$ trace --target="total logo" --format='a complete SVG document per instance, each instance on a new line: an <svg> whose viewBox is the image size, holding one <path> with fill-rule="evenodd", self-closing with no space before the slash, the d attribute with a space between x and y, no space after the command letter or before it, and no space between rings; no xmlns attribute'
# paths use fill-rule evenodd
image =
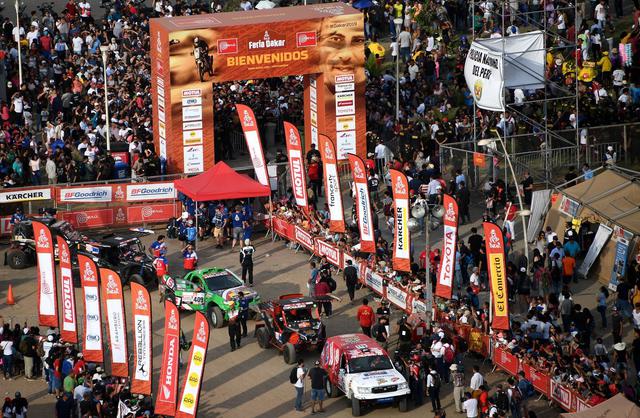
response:
<svg viewBox="0 0 640 418"><path fill-rule="evenodd" d="M284 39L272 39L268 31L265 31L262 39L255 41L249 41L248 46L249 50L261 49L270 48L277 48L284 47L286 42Z"/></svg>

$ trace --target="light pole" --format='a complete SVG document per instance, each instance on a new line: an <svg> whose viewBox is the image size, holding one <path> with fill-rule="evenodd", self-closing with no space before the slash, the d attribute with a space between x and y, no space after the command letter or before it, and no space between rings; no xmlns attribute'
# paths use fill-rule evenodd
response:
<svg viewBox="0 0 640 418"><path fill-rule="evenodd" d="M16 20L16 25L18 37L17 43L18 57L18 65L19 85L19 89L21 88L23 80L22 73L22 61L21 52L20 19L20 7L19 0L15 0L14 6L15 4Z"/></svg>
<svg viewBox="0 0 640 418"><path fill-rule="evenodd" d="M394 22L396 30L396 35L395 39L396 47L396 75L395 73L396 79L396 122L400 121L399 120L400 114L399 104L400 100L399 83L399 69L400 51L399 36L402 26L403 20L400 18L395 18Z"/></svg>
<svg viewBox="0 0 640 418"><path fill-rule="evenodd" d="M107 73L106 69L107 59L107 54L109 50L109 47L105 45L101 45L100 50L102 55L103 67L104 91L104 100L106 124L106 145L107 151L110 151L110 124L109 107L108 92Z"/></svg>
<svg viewBox="0 0 640 418"><path fill-rule="evenodd" d="M496 142L500 143L504 153L504 157L512 176L518 201L520 206L520 211L516 214L521 218L524 238L524 242L525 254L527 262L527 271L529 264L529 258L528 237L525 217L530 214L530 211L524 209L522 198L518 186L517 178L504 142L500 135L497 131L494 131L496 135L496 138L478 140L478 146L486 146L492 143Z"/></svg>

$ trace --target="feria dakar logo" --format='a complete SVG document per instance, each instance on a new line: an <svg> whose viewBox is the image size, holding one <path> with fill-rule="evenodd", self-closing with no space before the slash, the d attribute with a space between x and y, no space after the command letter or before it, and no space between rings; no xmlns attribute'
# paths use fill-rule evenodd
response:
<svg viewBox="0 0 640 418"><path fill-rule="evenodd" d="M178 320L177 318L175 309L171 309L171 311L167 326L168 326L169 329L178 331Z"/></svg>
<svg viewBox="0 0 640 418"><path fill-rule="evenodd" d="M115 199L120 200L124 199L125 196L122 186L117 186L116 190L114 195Z"/></svg>
<svg viewBox="0 0 640 418"><path fill-rule="evenodd" d="M115 280L115 278L113 274L109 273L108 276L106 287L106 293L108 294L115 295L119 295L119 288Z"/></svg>
<svg viewBox="0 0 640 418"><path fill-rule="evenodd" d="M494 229L492 229L490 233L489 241L488 243L490 248L493 249L501 249L502 245L501 241L498 237Z"/></svg>
<svg viewBox="0 0 640 418"><path fill-rule="evenodd" d="M205 328L205 323L203 320L201 323L200 321L200 326L196 335L196 340L202 343L202 344L206 344L207 340L207 336Z"/></svg>
<svg viewBox="0 0 640 418"><path fill-rule="evenodd" d="M365 179L364 171L361 162L356 160L354 164L353 174L356 179Z"/></svg>
<svg viewBox="0 0 640 418"><path fill-rule="evenodd" d="M445 213L445 220L451 222L455 223L456 219L456 215L453 203L450 202L447 207Z"/></svg>
<svg viewBox="0 0 640 418"><path fill-rule="evenodd" d="M253 119L248 110L244 110L243 113L243 123L245 127L254 127L254 123Z"/></svg>
<svg viewBox="0 0 640 418"><path fill-rule="evenodd" d="M325 147L324 152L326 159L332 160L335 159L335 158L332 147L331 146L329 142L327 142L329 141L325 142Z"/></svg>
<svg viewBox="0 0 640 418"><path fill-rule="evenodd" d="M394 189L395 194L398 195L406 195L407 191L403 181L401 177L399 176L398 175Z"/></svg>
<svg viewBox="0 0 640 418"><path fill-rule="evenodd" d="M268 31L265 31L262 39L255 41L249 41L248 46L249 50L261 49L272 48L278 48L285 47L286 41L283 39L272 39Z"/></svg>
<svg viewBox="0 0 640 418"><path fill-rule="evenodd" d="M294 128L290 128L289 133L289 141L292 146L298 146L299 144L298 135L297 137L296 132Z"/></svg>
<svg viewBox="0 0 640 418"><path fill-rule="evenodd" d="M40 230L37 242L38 247L42 249L48 249L52 246L51 245L47 236L46 235L44 228L40 229Z"/></svg>
<svg viewBox="0 0 640 418"><path fill-rule="evenodd" d="M138 290L136 301L136 309L142 311L146 311L148 310L148 306L147 301L142 290Z"/></svg>

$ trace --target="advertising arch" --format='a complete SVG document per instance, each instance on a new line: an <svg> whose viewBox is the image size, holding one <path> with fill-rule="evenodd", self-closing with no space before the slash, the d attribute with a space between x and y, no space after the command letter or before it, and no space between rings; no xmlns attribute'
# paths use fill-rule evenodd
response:
<svg viewBox="0 0 640 418"><path fill-rule="evenodd" d="M304 117L305 147L318 142L318 134L324 134L334 140L339 159L345 159L348 152L363 156L366 152L364 24L362 13L343 2L261 10L152 19L150 24L154 131L154 142L159 154L167 160L168 172L198 173L214 166L214 102L216 98L212 83L304 75Z"/></svg>

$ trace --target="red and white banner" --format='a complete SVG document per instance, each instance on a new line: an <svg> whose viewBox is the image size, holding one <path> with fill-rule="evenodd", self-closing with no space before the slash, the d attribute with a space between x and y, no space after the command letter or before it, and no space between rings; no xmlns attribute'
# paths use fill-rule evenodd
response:
<svg viewBox="0 0 640 418"><path fill-rule="evenodd" d="M454 198L450 195L444 193L443 202L445 213L443 219L444 226L443 235L443 247L438 280L436 286L436 295L443 298L450 299L452 295L452 291L455 272L456 253L458 221L458 205Z"/></svg>
<svg viewBox="0 0 640 418"><path fill-rule="evenodd" d="M177 196L177 192L173 182L165 182L163 183L152 183L132 184L126 185L126 201L129 202L166 200L175 199Z"/></svg>
<svg viewBox="0 0 640 418"><path fill-rule="evenodd" d="M62 236L58 236L57 239L60 270L61 274L60 279L61 285L62 307L62 318L61 337L63 341L73 343L78 343L76 311L75 302L75 294L72 273L71 257L69 248L67 243Z"/></svg>
<svg viewBox="0 0 640 418"><path fill-rule="evenodd" d="M112 202L113 198L112 190L112 186L93 186L89 187L80 187L58 188L58 203L99 203Z"/></svg>
<svg viewBox="0 0 640 418"><path fill-rule="evenodd" d="M104 305L104 310L108 325L109 346L111 354L111 361L112 375L122 377L129 377L126 323L122 286L120 277L115 271L105 268L100 268L101 288Z"/></svg>
<svg viewBox="0 0 640 418"><path fill-rule="evenodd" d="M105 209L96 209L83 211L63 212L62 215L63 220L67 221L76 228L86 228L110 226L114 224L113 208L109 208Z"/></svg>
<svg viewBox="0 0 640 418"><path fill-rule="evenodd" d="M199 310L195 315L194 334L193 342L186 374L181 395L179 399L179 404L176 413L176 417L181 418L195 417L197 414L197 409L200 391L209 339L209 325L206 318Z"/></svg>
<svg viewBox="0 0 640 418"><path fill-rule="evenodd" d="M385 291L384 280L382 276L369 268L366 268L366 271L364 273L364 284L372 290L384 297L385 295Z"/></svg>
<svg viewBox="0 0 640 418"><path fill-rule="evenodd" d="M348 154L348 157L355 187L355 196L357 211L358 223L360 234L360 251L371 253L375 252L375 241L373 224L366 170L366 166L360 157L354 154Z"/></svg>
<svg viewBox="0 0 640 418"><path fill-rule="evenodd" d="M304 165L304 159L298 129L292 124L288 122L284 122L284 126L289 165L292 183L293 194L297 205L306 210L308 206L306 175Z"/></svg>
<svg viewBox="0 0 640 418"><path fill-rule="evenodd" d="M94 261L85 255L79 254L78 259L83 292L85 318L84 325L83 354L85 361L103 363L103 349L102 326L98 278L98 271Z"/></svg>
<svg viewBox="0 0 640 418"><path fill-rule="evenodd" d="M508 291L504 247L504 241L502 232L498 226L489 222L483 222L485 240L487 264L488 268L493 309L492 327L495 329L508 330L509 326L508 297Z"/></svg>
<svg viewBox="0 0 640 418"><path fill-rule="evenodd" d="M315 248L313 236L309 233L300 227L295 225L295 232L294 239L301 245L307 249L313 252Z"/></svg>
<svg viewBox="0 0 640 418"><path fill-rule="evenodd" d="M316 254L320 257L326 256L327 260L332 264L339 268L341 264L341 251L336 247L330 244L325 241L316 238L315 243L315 250Z"/></svg>
<svg viewBox="0 0 640 418"><path fill-rule="evenodd" d="M503 348L497 347L496 346L493 359L495 364L503 369L509 373L513 376L516 376L519 370L519 361L517 357Z"/></svg>
<svg viewBox="0 0 640 418"><path fill-rule="evenodd" d="M551 399L555 401L564 409L571 412L572 402L572 393L569 389L551 379L550 385L551 391Z"/></svg>
<svg viewBox="0 0 640 418"><path fill-rule="evenodd" d="M407 293L402 289L389 284L386 288L386 298L393 304L401 309L406 311L411 305L407 303L409 298Z"/></svg>
<svg viewBox="0 0 640 418"><path fill-rule="evenodd" d="M337 162L335 146L329 137L323 135L319 135L319 150L323 164L323 170L326 201L329 208L330 222L330 231L341 233L345 231L345 226L343 205L339 178L337 168Z"/></svg>
<svg viewBox="0 0 640 418"><path fill-rule="evenodd" d="M172 217L176 216L176 204L172 203L166 203L162 204L155 204L131 206L127 207L127 222L130 223L159 222L163 222Z"/></svg>
<svg viewBox="0 0 640 418"><path fill-rule="evenodd" d="M257 180L263 185L269 186L269 181L265 159L261 141L258 129L258 125L253 110L246 105L236 104L236 107L242 127L250 156L255 170Z"/></svg>
<svg viewBox="0 0 640 418"><path fill-rule="evenodd" d="M38 317L40 325L54 327L58 327L57 292L54 259L54 245L51 233L48 227L40 222L32 221L36 251L38 282Z"/></svg>
<svg viewBox="0 0 640 418"><path fill-rule="evenodd" d="M548 374L543 373L532 367L528 364L524 363L522 365L525 376L532 384L534 388L548 397L550 396L550 382L551 380Z"/></svg>
<svg viewBox="0 0 640 418"><path fill-rule="evenodd" d="M143 286L135 282L131 282L131 298L133 315L134 337L134 370L131 387L131 392L135 394L142 394L151 395L152 361L151 309L150 297L147 289Z"/></svg>
<svg viewBox="0 0 640 418"><path fill-rule="evenodd" d="M394 237L393 260L393 266L394 270L405 271L411 271L410 264L411 251L410 238L410 233L407 225L409 218L409 190L407 178L402 172L393 169L388 171L390 172L394 206L394 226L395 230Z"/></svg>
<svg viewBox="0 0 640 418"><path fill-rule="evenodd" d="M160 373L160 380L158 385L155 409L155 413L159 415L170 416L174 416L176 409L176 403L178 384L179 358L180 350L179 338L180 326L180 315L176 305L172 302L167 300L165 303L165 318L163 347L162 366Z"/></svg>

